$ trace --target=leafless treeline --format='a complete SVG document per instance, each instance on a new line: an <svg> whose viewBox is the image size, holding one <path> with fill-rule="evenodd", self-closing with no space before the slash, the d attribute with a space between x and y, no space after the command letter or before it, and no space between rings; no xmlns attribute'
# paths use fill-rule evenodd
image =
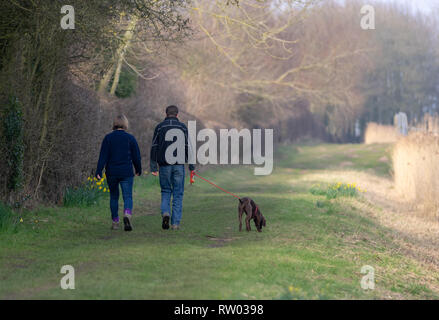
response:
<svg viewBox="0 0 439 320"><path fill-rule="evenodd" d="M396 111L404 111L412 117L420 116L426 109L434 113L437 94L438 47L435 20L421 16L412 16L400 8L376 5L377 30L364 31L360 27L362 1L353 0L342 6L338 2L310 0L243 0L237 1L215 0L134 0L72 1L77 21L75 30L62 30L59 26L59 3L54 1L27 0L2 2L0 30L0 94L2 127L19 108L22 126L23 158L4 150L21 139L6 143L7 135L14 131L1 130L0 194L4 200L15 203L27 196L37 199L61 200L65 186L79 184L94 167L101 139L110 128L111 118L118 112L125 112L131 121L131 131L138 137L146 166L151 132L167 104L174 103L183 108L186 118L197 118L209 127L275 127L278 141L293 141L303 136L311 136L334 141L352 140L355 120L389 123ZM11 172L20 172L18 179L11 185ZM17 99L19 106L11 107L11 98Z"/></svg>

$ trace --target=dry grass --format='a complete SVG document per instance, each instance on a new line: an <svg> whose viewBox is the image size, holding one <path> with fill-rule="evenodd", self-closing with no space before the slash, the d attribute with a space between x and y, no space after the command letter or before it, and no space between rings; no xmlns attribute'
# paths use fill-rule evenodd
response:
<svg viewBox="0 0 439 320"><path fill-rule="evenodd" d="M439 133L439 117L437 116L425 115L423 119L420 123L416 128L417 131L427 132L434 135L438 135Z"/></svg>
<svg viewBox="0 0 439 320"><path fill-rule="evenodd" d="M388 143L394 143L401 137L397 130L394 126L386 125L382 125L372 122L367 125L365 133L365 144Z"/></svg>
<svg viewBox="0 0 439 320"><path fill-rule="evenodd" d="M437 220L439 216L439 138L430 134L424 133L411 133L409 136L399 140L395 145L392 156L394 173L395 187L398 193L407 200L415 204L426 216Z"/></svg>
<svg viewBox="0 0 439 320"><path fill-rule="evenodd" d="M436 270L439 270L439 239L437 235L439 232L439 223L433 223L429 220L417 214L416 208L409 203L405 198L400 196L398 191L394 188L394 183L391 178L382 177L366 172L343 170L338 171L323 171L316 173L310 173L302 176L301 180L313 183L320 182L330 182L339 181L345 183L356 183L360 189L368 191L361 194L366 201L353 200L345 204L357 207L358 211L374 218L382 225L392 230L393 238L395 242L401 246L406 253L423 263L430 266Z"/></svg>

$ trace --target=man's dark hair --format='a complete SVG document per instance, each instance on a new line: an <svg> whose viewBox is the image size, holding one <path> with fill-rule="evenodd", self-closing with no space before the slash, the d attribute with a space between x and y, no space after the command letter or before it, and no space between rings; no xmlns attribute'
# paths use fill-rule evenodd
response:
<svg viewBox="0 0 439 320"><path fill-rule="evenodd" d="M173 105L166 107L166 115L169 116L177 116L179 111L177 107L178 106Z"/></svg>

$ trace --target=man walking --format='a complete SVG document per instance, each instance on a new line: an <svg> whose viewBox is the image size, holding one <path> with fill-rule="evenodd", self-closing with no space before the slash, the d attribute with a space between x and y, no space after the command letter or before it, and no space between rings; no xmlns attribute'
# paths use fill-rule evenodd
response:
<svg viewBox="0 0 439 320"><path fill-rule="evenodd" d="M150 170L154 176L159 175L159 179L161 188L161 203L162 229L169 229L169 222L171 222L171 227L175 230L179 229L182 216L182 211L184 188L185 169L184 164L188 159L188 131L186 125L178 120L178 108L173 105L166 107L166 119L157 125L155 129L151 148L150 161ZM165 137L167 132L173 129L182 130L185 140L185 160L180 162L169 164L166 157L166 149L175 142L177 138L174 134L174 140L166 141ZM192 171L196 168L194 165L190 163L189 170ZM176 157L177 149L172 156ZM172 197L172 213L171 210L171 195Z"/></svg>

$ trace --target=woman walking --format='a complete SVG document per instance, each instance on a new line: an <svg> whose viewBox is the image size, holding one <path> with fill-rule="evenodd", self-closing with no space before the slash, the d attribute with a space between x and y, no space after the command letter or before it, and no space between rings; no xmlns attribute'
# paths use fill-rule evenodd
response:
<svg viewBox="0 0 439 320"><path fill-rule="evenodd" d="M119 229L118 203L119 197L119 185L121 186L124 205L124 214L123 219L125 231L132 231L132 226L131 221L133 205L132 193L134 176L133 167L137 176L140 176L142 171L140 151L136 139L130 134L125 131L128 129L128 119L123 115L118 115L113 122L113 131L105 136L101 146L100 154L96 172L97 179L101 179L104 166L106 171L107 182L110 190L110 207L112 219L112 230Z"/></svg>

